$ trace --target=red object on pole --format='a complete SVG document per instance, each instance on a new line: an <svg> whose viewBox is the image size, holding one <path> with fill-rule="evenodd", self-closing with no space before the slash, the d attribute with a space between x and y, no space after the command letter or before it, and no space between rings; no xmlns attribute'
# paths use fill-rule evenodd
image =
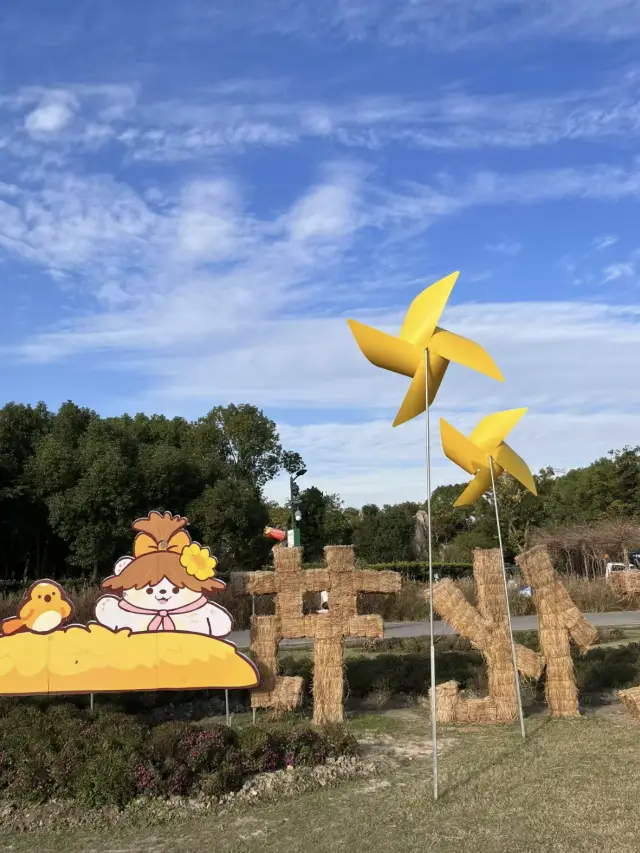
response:
<svg viewBox="0 0 640 853"><path fill-rule="evenodd" d="M280 542L284 541L286 538L286 532L280 529L275 528L271 527L265 527L264 534L270 538Z"/></svg>

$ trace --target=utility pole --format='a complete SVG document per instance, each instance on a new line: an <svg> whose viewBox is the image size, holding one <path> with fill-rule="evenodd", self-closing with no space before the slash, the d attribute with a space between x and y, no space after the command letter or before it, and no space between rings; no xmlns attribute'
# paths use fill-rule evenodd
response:
<svg viewBox="0 0 640 853"><path fill-rule="evenodd" d="M294 475L290 475L290 494L291 516L291 527L288 545L296 547L300 546L300 530L298 524L302 517L299 507L300 503L300 488L296 481L300 477L306 474L306 469L303 468Z"/></svg>

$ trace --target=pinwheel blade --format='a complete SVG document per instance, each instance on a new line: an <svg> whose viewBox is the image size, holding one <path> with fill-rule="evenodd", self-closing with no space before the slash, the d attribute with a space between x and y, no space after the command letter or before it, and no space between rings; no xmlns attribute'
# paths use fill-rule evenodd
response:
<svg viewBox="0 0 640 853"><path fill-rule="evenodd" d="M423 357L423 352L410 343L400 339L355 320L349 319L348 324L360 349L367 359L375 366L408 376L413 376Z"/></svg>
<svg viewBox="0 0 640 853"><path fill-rule="evenodd" d="M393 423L394 428L410 420L425 411L426 407L425 363L423 359L416 371L410 384L404 399Z"/></svg>
<svg viewBox="0 0 640 853"><path fill-rule="evenodd" d="M424 290L414 299L409 307L399 334L400 338L411 342L421 347L426 348L445 307L460 272L455 272L431 285Z"/></svg>
<svg viewBox="0 0 640 853"><path fill-rule="evenodd" d="M500 445L495 454L495 460L502 468L519 482L536 497L537 491L532 473L524 460L514 451L508 445L504 443Z"/></svg>
<svg viewBox="0 0 640 853"><path fill-rule="evenodd" d="M527 407L502 411L491 414L481 420L472 432L470 436L470 440L489 451L490 450L498 447L527 411Z"/></svg>
<svg viewBox="0 0 640 853"><path fill-rule="evenodd" d="M470 474L474 474L481 468L487 465L487 455L465 436L442 418L440 424L441 441L444 453L449 459Z"/></svg>
<svg viewBox="0 0 640 853"><path fill-rule="evenodd" d="M431 352L458 364L462 365L499 381L504 381L503 375L491 357L483 347L471 340L448 331L437 327L431 339L429 347Z"/></svg>
<svg viewBox="0 0 640 853"><path fill-rule="evenodd" d="M491 487L492 483L490 470L487 468L480 471L469 484L453 505L455 507L468 506L473 504L483 496Z"/></svg>

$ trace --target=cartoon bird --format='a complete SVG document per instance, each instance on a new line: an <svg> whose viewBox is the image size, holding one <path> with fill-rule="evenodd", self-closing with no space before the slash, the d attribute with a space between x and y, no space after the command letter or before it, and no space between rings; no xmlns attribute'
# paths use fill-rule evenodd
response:
<svg viewBox="0 0 640 853"><path fill-rule="evenodd" d="M72 614L73 610L71 603L61 586L52 580L37 582L30 587L20 608L17 616L3 620L1 624L2 635L10 635L22 630L27 630L41 634L50 633L68 621Z"/></svg>
<svg viewBox="0 0 640 853"><path fill-rule="evenodd" d="M441 437L444 453L452 461L474 477L455 503L454 507L470 505L480 498L492 485L489 456L493 462L494 480L505 471L517 480L535 496L537 493L532 474L524 460L505 443L504 439L527 411L527 407L494 413L484 418L467 438L443 419L440 420Z"/></svg>
<svg viewBox="0 0 640 853"><path fill-rule="evenodd" d="M423 412L434 400L448 366L451 361L462 365L500 381L504 381L502 374L489 354L477 343L443 329L437 325L459 274L455 272L426 288L416 297L409 307L398 338L349 318L348 324L363 354L374 365L412 378L408 391L393 423L394 427L410 420ZM429 352L429 400L426 399L425 351Z"/></svg>

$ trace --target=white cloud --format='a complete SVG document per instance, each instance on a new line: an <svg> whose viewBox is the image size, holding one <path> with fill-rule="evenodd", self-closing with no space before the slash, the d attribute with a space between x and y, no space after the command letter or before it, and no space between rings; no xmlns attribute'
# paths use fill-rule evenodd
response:
<svg viewBox="0 0 640 853"><path fill-rule="evenodd" d="M73 120L78 104L77 100L70 92L54 91L45 96L37 107L28 114L25 119L25 129L30 136L35 137L42 135L54 135L64 130Z"/></svg>
<svg viewBox="0 0 640 853"><path fill-rule="evenodd" d="M514 256L520 253L523 247L521 243L516 241L505 241L494 244L487 244L485 247L487 251L509 256Z"/></svg>
<svg viewBox="0 0 640 853"><path fill-rule="evenodd" d="M409 500L420 502L426 501L426 477L424 417L396 429L387 421L372 421L357 425L336 423L299 426L279 425L280 435L284 445L300 451L309 472L300 485L315 485L328 493L339 493L346 505L359 507L367 503L397 503ZM623 410L588 415L552 414L529 411L509 437L510 445L523 456L534 472L548 465L565 469L584 466L614 449L636 444L640 428L640 415ZM441 448L438 421L441 415L467 434L480 418L492 410L485 408L464 417L451 417L436 404L432 411L432 489L442 484L467 482L468 476L445 458ZM284 477L267 485L267 497L282 502L288 499L288 483Z"/></svg>
<svg viewBox="0 0 640 853"><path fill-rule="evenodd" d="M369 39L382 41L395 46L423 45L431 51L452 51L471 47L484 48L507 42L547 39L559 39L571 42L581 41L610 42L629 40L640 31L640 3L636 0L566 0L562 3L544 0L533 3L522 0L366 0L332 0L319 4L306 0L274 0L267 9L258 0L244 5L242 16L224 6L200 5L202 19L210 18L216 27L222 22L229 27L240 28L248 24L254 31L283 33L305 37L339 38L354 41Z"/></svg>
<svg viewBox="0 0 640 853"><path fill-rule="evenodd" d="M551 145L563 141L606 141L625 144L640 134L640 75L635 68L606 79L600 86L525 97L508 92L466 92L459 86L449 86L424 98L408 97L400 93L385 95L368 94L322 100L300 100L293 89L266 80L260 89L255 81L230 81L178 101L148 101L133 86L69 86L64 89L27 88L0 99L0 129L2 125L2 106L6 111L7 143L16 157L27 156L20 135L25 129L32 143L46 144L69 156L72 151L93 150L113 142L136 160L183 161L206 158L229 150L241 151L249 147L285 147L317 138L351 150L375 150L391 144L417 149L466 150L489 148L518 149ZM28 110L20 128L12 124L15 110Z"/></svg>
<svg viewBox="0 0 640 853"><path fill-rule="evenodd" d="M239 186L227 177L190 181L179 194L144 199L131 188L107 178L82 179L68 174L45 175L45 184L0 200L0 246L58 273L82 271L84 286L109 302L110 307L75 315L65 326L40 332L21 347L25 358L48 361L79 353L104 350L149 352L170 349L172 337L166 333L177 316L190 328L189 341L194 344L209 339L212 330L235 347L228 329L269 321L283 310L298 314L321 299L326 311L335 313L378 286L366 267L335 266L339 260L345 261L354 244L374 232L387 238L419 234L436 218L480 206L514 203L526 204L570 198L615 199L640 195L640 170L602 167L579 170L552 170L518 174L480 173L459 184L441 176L438 186L412 185L403 193L380 189L351 165L332 164L318 183L303 191L287 210L260 220L247 209ZM387 291L395 273L388 267L382 276Z"/></svg>
<svg viewBox="0 0 640 853"><path fill-rule="evenodd" d="M594 247L596 251L603 251L617 243L619 239L616 235L606 235L601 235L595 238L594 243Z"/></svg>
<svg viewBox="0 0 640 853"><path fill-rule="evenodd" d="M605 283L615 281L624 278L632 278L635 274L635 269L630 263L617 263L607 266L603 271L603 280Z"/></svg>

